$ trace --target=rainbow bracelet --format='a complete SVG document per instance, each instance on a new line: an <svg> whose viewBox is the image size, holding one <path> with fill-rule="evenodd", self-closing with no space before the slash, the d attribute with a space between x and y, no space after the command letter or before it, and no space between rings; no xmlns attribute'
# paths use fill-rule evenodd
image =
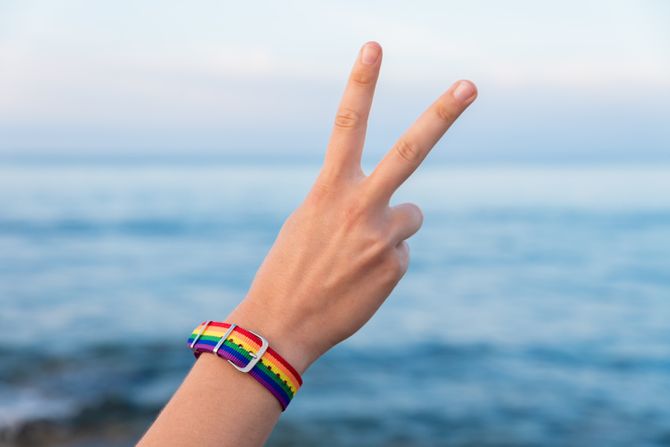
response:
<svg viewBox="0 0 670 447"><path fill-rule="evenodd" d="M268 341L258 334L240 327L233 323L215 322L210 320L202 323L195 328L188 340L188 344L197 359L203 352L212 353L229 361L235 368L252 376L272 393L276 397L284 411L302 384L301 376L291 365L269 346Z"/></svg>

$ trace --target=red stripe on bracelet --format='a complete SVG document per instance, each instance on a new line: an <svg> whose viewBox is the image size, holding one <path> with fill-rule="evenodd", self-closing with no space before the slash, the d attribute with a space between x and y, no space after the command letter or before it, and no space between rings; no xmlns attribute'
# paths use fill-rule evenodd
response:
<svg viewBox="0 0 670 447"><path fill-rule="evenodd" d="M270 391L278 400L284 411L293 397L302 384L302 379L299 373L280 355L269 346L264 354L248 373L252 376ZM240 367L244 367L254 358L250 353L257 354L262 347L262 340L251 332L243 328L236 326L219 348L216 354ZM230 323L214 322L204 322L195 328L188 340L189 347L193 349L195 356L199 357L202 352L213 352L230 327Z"/></svg>

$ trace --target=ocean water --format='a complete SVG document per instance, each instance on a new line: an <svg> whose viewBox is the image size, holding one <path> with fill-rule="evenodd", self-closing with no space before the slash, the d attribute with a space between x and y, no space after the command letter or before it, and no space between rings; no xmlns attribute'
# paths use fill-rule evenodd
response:
<svg viewBox="0 0 670 447"><path fill-rule="evenodd" d="M327 354L304 375L305 384L274 431L268 446L670 446L670 166L570 167L527 167L425 166L398 193L397 201L416 201L425 212L424 228L410 240L412 259L408 273L372 321L357 334ZM282 222L303 197L319 167L309 165L189 164L5 164L0 167L0 445L115 446L132 445L180 382L194 360L184 343L189 331L201 320L224 317L243 295Z"/></svg>

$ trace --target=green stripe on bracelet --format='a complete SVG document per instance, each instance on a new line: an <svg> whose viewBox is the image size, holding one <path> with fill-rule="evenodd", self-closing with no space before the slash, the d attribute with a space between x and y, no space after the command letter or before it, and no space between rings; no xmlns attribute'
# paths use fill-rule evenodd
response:
<svg viewBox="0 0 670 447"><path fill-rule="evenodd" d="M268 365L266 365L263 358L256 365L261 368L261 370L284 390L291 399L294 396L295 392L286 381L282 380ZM232 349L244 358L247 362L252 360L252 358L248 351L239 345L229 339L224 342L221 348L225 347ZM199 341L204 340L212 342L213 347L220 341L220 337L206 336L202 336Z"/></svg>
<svg viewBox="0 0 670 447"><path fill-rule="evenodd" d="M188 341L189 345L197 357L203 352L212 353L221 340L222 336L227 334L227 338L219 347L216 355L230 361L240 368L244 367L256 358L252 353L260 352L262 341L257 334L237 326L228 334L230 323L209 322L203 323L195 328ZM284 411L302 384L302 379L295 369L268 345L266 350L256 362L248 373L269 390L278 400Z"/></svg>

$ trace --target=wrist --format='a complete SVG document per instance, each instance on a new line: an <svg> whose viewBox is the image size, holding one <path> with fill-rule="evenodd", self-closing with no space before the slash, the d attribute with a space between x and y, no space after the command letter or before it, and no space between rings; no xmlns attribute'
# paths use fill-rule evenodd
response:
<svg viewBox="0 0 670 447"><path fill-rule="evenodd" d="M317 359L318 355L312 352L298 330L278 315L272 315L267 311L246 298L229 314L225 321L236 324L244 328L258 333L268 340L270 346L290 364L301 376L311 364Z"/></svg>

